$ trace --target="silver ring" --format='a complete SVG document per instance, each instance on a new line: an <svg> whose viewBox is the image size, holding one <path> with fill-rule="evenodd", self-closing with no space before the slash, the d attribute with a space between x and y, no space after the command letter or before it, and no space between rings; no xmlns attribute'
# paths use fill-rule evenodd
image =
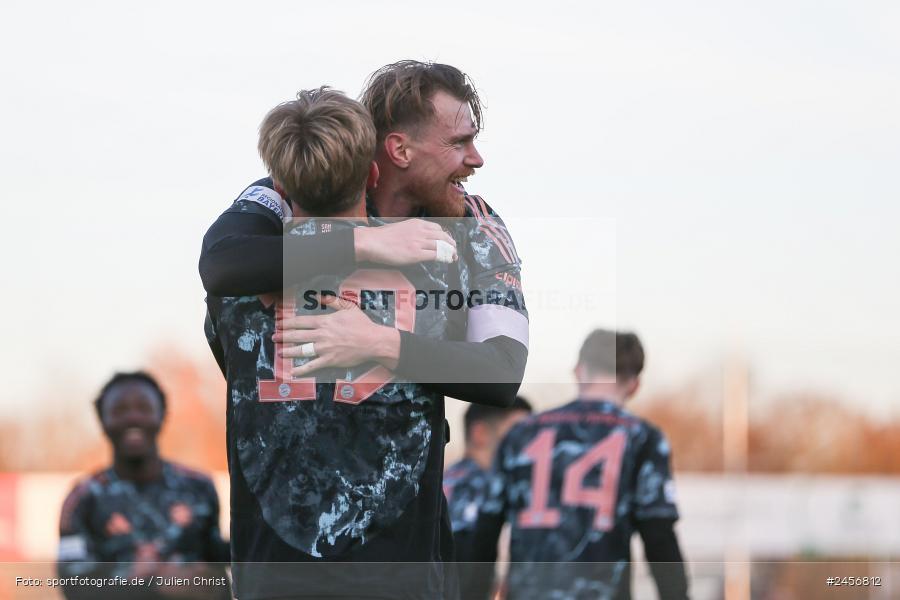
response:
<svg viewBox="0 0 900 600"><path fill-rule="evenodd" d="M301 356L305 358L311 358L317 356L313 342L301 344L300 349Z"/></svg>

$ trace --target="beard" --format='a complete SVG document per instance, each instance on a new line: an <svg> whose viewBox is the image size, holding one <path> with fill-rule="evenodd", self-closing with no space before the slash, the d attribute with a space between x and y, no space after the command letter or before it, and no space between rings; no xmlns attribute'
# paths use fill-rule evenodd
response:
<svg viewBox="0 0 900 600"><path fill-rule="evenodd" d="M410 183L409 189L418 207L423 208L430 217L447 217L458 218L464 216L465 212L464 195L445 179L437 181L430 181L418 180Z"/></svg>

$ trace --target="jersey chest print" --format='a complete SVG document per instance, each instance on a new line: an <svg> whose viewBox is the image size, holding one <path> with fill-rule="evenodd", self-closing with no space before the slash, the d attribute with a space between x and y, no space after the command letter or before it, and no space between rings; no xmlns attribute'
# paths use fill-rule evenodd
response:
<svg viewBox="0 0 900 600"><path fill-rule="evenodd" d="M444 337L448 319L444 305L416 311L416 289L447 289L447 266L437 262L389 269L361 268L349 273L321 275L304 282L276 304L269 298L223 298L218 328L233 353L228 363L239 366L230 374L231 388L232 432L238 463L248 487L257 500L266 523L287 543L315 557L340 556L391 526L418 492L433 434L432 421L439 399L420 385L396 379L392 372L374 362L351 368L322 368L312 378L292 379L289 370L308 359L278 358L278 347L273 340L276 310L285 316L328 314L315 299L319 293L328 292L357 300L368 317L377 323L435 338ZM304 235L314 227L297 227L294 235ZM333 227L350 226L346 223L333 223Z"/></svg>

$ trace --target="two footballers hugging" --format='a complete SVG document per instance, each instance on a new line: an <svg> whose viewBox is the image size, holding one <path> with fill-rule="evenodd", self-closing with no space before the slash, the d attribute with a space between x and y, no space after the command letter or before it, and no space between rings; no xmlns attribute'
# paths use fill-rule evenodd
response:
<svg viewBox="0 0 900 600"><path fill-rule="evenodd" d="M249 185L204 236L199 268L207 296L206 338L227 381L227 447L231 494L231 555L235 595L242 600L298 598L488 598L500 525L509 520L513 530L512 560L570 563L549 568L514 568L503 592L510 598L629 598L629 540L636 530L642 535L662 597L684 598L687 588L673 525L677 515L671 491L670 456L662 433L620 408L636 388L644 357L636 336L596 331L583 347L577 371L580 399L554 412L534 415L515 425L500 443L507 428L466 426L467 463L455 466L446 489L451 499L467 498L464 511L449 508L443 488L444 449L450 433L444 414L444 396L471 402L475 420L489 421L515 404L528 355L528 315L521 287L521 262L505 224L482 198L467 193L462 184L484 163L474 144L483 122L480 99L468 76L450 65L401 60L373 73L358 103L328 86L306 91L268 112L260 128L258 149L270 176ZM467 493L455 493L452 486L466 480ZM476 560L488 566L475 569L460 561ZM487 467L499 443L494 470Z"/></svg>
<svg viewBox="0 0 900 600"><path fill-rule="evenodd" d="M521 291L520 261L503 222L481 198L467 195L461 184L484 163L474 144L482 119L478 95L465 74L450 66L406 61L384 67L372 76L359 103L328 87L304 92L269 112L260 128L259 150L271 177L252 184L211 227L204 240L199 270L209 293L207 331L211 347L228 382L228 438L235 587L240 598L322 597L435 598L456 594L453 570L440 566L453 557L452 534L441 482L448 430L444 415L444 396L503 407L512 404L524 373L528 343L528 317Z"/></svg>

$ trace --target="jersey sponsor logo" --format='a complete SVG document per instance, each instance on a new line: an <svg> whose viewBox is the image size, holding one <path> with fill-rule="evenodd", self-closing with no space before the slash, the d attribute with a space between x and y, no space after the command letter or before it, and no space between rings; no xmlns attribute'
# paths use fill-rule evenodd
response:
<svg viewBox="0 0 900 600"><path fill-rule="evenodd" d="M282 207L283 200L279 194L273 190L262 186L251 186L245 190L237 200L238 201L242 200L256 203L261 205L275 213L281 219L285 219L287 215Z"/></svg>

